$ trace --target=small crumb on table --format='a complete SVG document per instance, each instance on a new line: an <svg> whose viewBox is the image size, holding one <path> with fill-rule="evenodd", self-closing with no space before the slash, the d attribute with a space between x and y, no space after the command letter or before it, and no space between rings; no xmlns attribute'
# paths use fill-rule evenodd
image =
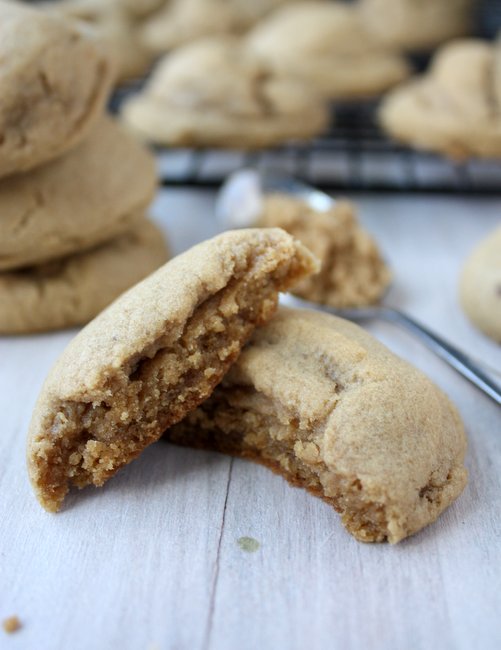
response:
<svg viewBox="0 0 501 650"><path fill-rule="evenodd" d="M240 548L245 551L251 553L256 552L260 548L260 544L255 538L249 537L244 536L239 538L237 542Z"/></svg>
<svg viewBox="0 0 501 650"><path fill-rule="evenodd" d="M15 633L17 631L21 628L21 622L17 616L12 616L3 620L3 623L2 623L4 631L9 634Z"/></svg>

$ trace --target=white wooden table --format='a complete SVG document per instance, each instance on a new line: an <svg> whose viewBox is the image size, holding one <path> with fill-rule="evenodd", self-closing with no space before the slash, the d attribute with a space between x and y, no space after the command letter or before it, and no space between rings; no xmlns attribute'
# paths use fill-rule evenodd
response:
<svg viewBox="0 0 501 650"><path fill-rule="evenodd" d="M468 460L471 481L462 497L432 526L399 545L362 545L345 533L335 512L317 499L291 487L266 469L216 454L177 448L159 442L100 490L89 489L71 496L64 511L55 516L43 511L32 496L25 469L25 437L31 411L45 374L75 332L0 340L0 411L2 418L0 441L0 619L17 613L24 627L9 637L0 630L0 648L16 650L160 650L373 649L395 650L464 649L492 650L501 648L501 410L406 334L389 325L374 322L369 329L393 349L426 371L454 399L464 417L470 440ZM479 358L501 369L501 348L474 331L461 312L457 300L457 278L461 263L472 245L501 222L501 200L364 196L359 199L364 223L375 233L395 271L396 285L389 299ZM159 197L153 212L170 233L173 250L177 252L218 231L212 216L213 193L172 190ZM260 547L250 554L237 543L243 535L258 540Z"/></svg>

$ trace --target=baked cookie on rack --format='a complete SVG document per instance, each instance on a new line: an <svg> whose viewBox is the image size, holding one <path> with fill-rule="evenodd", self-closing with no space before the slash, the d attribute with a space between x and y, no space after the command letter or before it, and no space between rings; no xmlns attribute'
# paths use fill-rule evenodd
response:
<svg viewBox="0 0 501 650"><path fill-rule="evenodd" d="M104 2L100 0L54 0L44 6L52 12L73 20L89 24L93 29L97 37L101 39L107 46L114 60L116 72L115 81L121 83L143 76L151 66L153 59L150 52L144 47L139 36L139 26L141 17L145 15L141 11L146 12L148 6L154 7L153 3L147 3L143 5L133 5L132 1L128 3L119 0Z"/></svg>
<svg viewBox="0 0 501 650"><path fill-rule="evenodd" d="M474 39L453 41L442 47L435 56L430 69L427 73L400 86L387 95L380 110L380 122L389 135L419 149L434 151L459 160L471 157L501 157L501 45Z"/></svg>
<svg viewBox="0 0 501 650"><path fill-rule="evenodd" d="M92 249L37 266L33 266L8 272L0 273L0 334L25 334L66 328L84 324L91 320L123 292L144 278L166 262L168 255L162 232L145 218L138 218L130 230Z"/></svg>
<svg viewBox="0 0 501 650"><path fill-rule="evenodd" d="M261 227L280 227L298 239L314 253L321 263L321 271L313 277L307 278L293 288L293 293L305 299L339 308L364 306L376 303L382 298L391 280L391 274L380 253L376 243L369 234L357 221L355 206L348 201L337 201L331 209L323 212L314 210L302 201L284 194L274 194L265 197L261 214L255 224Z"/></svg>
<svg viewBox="0 0 501 650"><path fill-rule="evenodd" d="M462 307L472 323L488 336L501 344L501 226L500 226L475 248L466 262L461 275L460 286L460 295Z"/></svg>
<svg viewBox="0 0 501 650"><path fill-rule="evenodd" d="M143 91L125 102L122 108L122 116L125 123L146 140L165 145L205 147L227 147L253 149L279 144L289 140L308 139L324 130L329 122L329 110L324 100L307 84L286 74L270 71L243 48L240 41L230 36L218 39L205 39L180 48L160 61Z"/></svg>
<svg viewBox="0 0 501 650"><path fill-rule="evenodd" d="M360 541L396 543L434 521L461 493L468 479L464 464L466 438L459 414L446 396L426 377L353 323L319 312L282 309L265 327L258 329L213 394L179 424L166 431L166 437L175 443L217 450L259 462L282 475L295 486L303 487L332 505L341 514L344 527Z"/></svg>
<svg viewBox="0 0 501 650"><path fill-rule="evenodd" d="M83 143L61 158L29 172L0 180L0 272L41 263L92 247L128 230L137 219L141 218L154 195L157 183L154 161L151 155L117 123L103 116Z"/></svg>
<svg viewBox="0 0 501 650"><path fill-rule="evenodd" d="M0 1L0 129L0 177L29 170L56 158L76 145L87 135L104 108L113 79L113 72L110 54L100 41L87 29L71 24L59 17L16 2Z"/></svg>
<svg viewBox="0 0 501 650"><path fill-rule="evenodd" d="M30 478L39 501L49 511L58 511L70 486L101 485L163 434L164 429L177 422L209 396L238 355L256 327L266 322L275 313L279 291L285 290L317 269L316 261L304 246L280 229L252 229L229 232L203 243L176 257L148 278L123 295L86 327L67 347L46 380L32 418L28 443L28 465Z"/></svg>
<svg viewBox="0 0 501 650"><path fill-rule="evenodd" d="M351 6L340 3L311 1L294 3L278 10L258 24L246 37L246 45L249 51L256 56L267 66L281 74L292 75L309 83L329 99L346 100L377 96L409 76L410 68L404 57L383 44L367 30L356 6Z"/></svg>
<svg viewBox="0 0 501 650"><path fill-rule="evenodd" d="M427 51L452 38L468 35L472 31L475 0L360 0L359 4L361 13L367 26L383 43L409 51Z"/></svg>
<svg viewBox="0 0 501 650"><path fill-rule="evenodd" d="M294 0L221 0L172 0L164 5L163 9L154 14L144 24L141 29L141 38L145 47L155 55L162 54L180 46L203 37L239 33L243 32L276 7Z"/></svg>

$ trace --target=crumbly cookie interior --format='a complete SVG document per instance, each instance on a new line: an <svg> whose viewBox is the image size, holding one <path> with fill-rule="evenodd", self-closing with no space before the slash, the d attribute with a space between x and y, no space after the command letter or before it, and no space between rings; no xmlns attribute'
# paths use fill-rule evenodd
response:
<svg viewBox="0 0 501 650"><path fill-rule="evenodd" d="M331 209L325 212L317 212L300 200L280 194L270 194L264 202L263 211L257 224L261 226L282 228L306 245L321 261L321 271L312 278L305 278L293 288L293 293L306 299L339 308L364 306L377 303L382 297L391 280L391 274L383 259L376 243L366 231L359 225L353 204L347 201L337 201Z"/></svg>
<svg viewBox="0 0 501 650"><path fill-rule="evenodd" d="M253 389L241 386L217 390L209 400L183 421L166 432L165 439L180 445L213 450L251 460L264 465L283 476L292 485L304 488L332 505L342 516L343 525L360 541L373 542L385 541L388 535L386 510L384 505L367 499L362 493L361 482L355 477L344 477L333 473L320 458L321 439L323 434L323 422L307 429L301 428L297 417L277 413L276 407L270 399L261 394L256 395ZM329 490L327 495L321 479L328 475Z"/></svg>
<svg viewBox="0 0 501 650"><path fill-rule="evenodd" d="M269 271L270 255L278 255L256 249L223 289L208 298L196 307L180 335L174 338L166 322L166 333L122 367L109 372L100 390L101 399L94 401L66 401L54 406L52 420L45 425L50 431L50 439L39 441L35 461L43 506L52 511L58 509L70 485L81 487L91 484L100 486L122 466L137 456L145 447L158 439L164 429L174 424L209 395L236 357L256 326L269 319L276 309L277 291L293 282L295 277L304 273L303 261L284 257L273 272Z"/></svg>

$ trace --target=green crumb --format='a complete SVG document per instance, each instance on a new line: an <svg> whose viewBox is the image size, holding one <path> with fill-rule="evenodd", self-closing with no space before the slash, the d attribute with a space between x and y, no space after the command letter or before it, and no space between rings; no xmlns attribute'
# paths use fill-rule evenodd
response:
<svg viewBox="0 0 501 650"><path fill-rule="evenodd" d="M249 537L244 536L239 538L237 542L240 548L244 551L249 553L253 553L257 551L260 547L260 543L256 539Z"/></svg>

